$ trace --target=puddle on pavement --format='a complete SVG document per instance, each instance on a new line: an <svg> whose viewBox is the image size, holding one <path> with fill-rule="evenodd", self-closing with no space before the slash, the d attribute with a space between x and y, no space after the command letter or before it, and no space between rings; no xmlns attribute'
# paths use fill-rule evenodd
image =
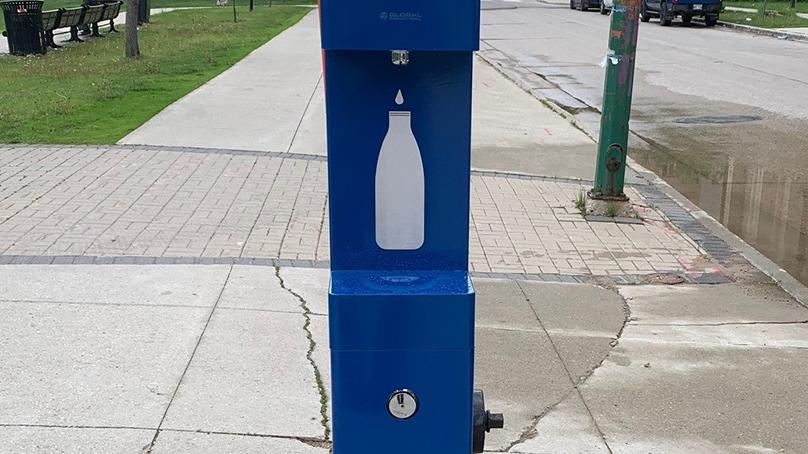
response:
<svg viewBox="0 0 808 454"><path fill-rule="evenodd" d="M661 141L647 150L634 149L631 153L634 159L664 179L690 200L802 282L808 285L808 160L804 159L808 151L808 140L804 134L808 121L776 119L756 117L755 122L739 124L707 123L653 125L653 136Z"/></svg>

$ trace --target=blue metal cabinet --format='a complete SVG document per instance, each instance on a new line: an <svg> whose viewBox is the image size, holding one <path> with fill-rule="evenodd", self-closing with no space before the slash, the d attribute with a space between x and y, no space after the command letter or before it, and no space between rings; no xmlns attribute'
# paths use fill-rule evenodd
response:
<svg viewBox="0 0 808 454"><path fill-rule="evenodd" d="M472 423L481 419L473 397L475 295L468 273L472 68L473 51L479 47L479 0L321 0L321 21L325 72L332 283L329 296L329 315L333 402L333 454L465 454L482 451Z"/></svg>
<svg viewBox="0 0 808 454"><path fill-rule="evenodd" d="M323 49L360 50L385 50L403 49L413 51L429 50L452 51L467 51L478 50L479 44L480 0L321 0L321 19Z"/></svg>
<svg viewBox="0 0 808 454"><path fill-rule="evenodd" d="M333 272L329 309L332 358L332 382L334 413L334 453L414 453L467 454L471 452L471 392L473 383L474 295L468 276L463 272ZM387 402L396 390L410 390L418 399L417 412L408 420L398 420L389 413Z"/></svg>

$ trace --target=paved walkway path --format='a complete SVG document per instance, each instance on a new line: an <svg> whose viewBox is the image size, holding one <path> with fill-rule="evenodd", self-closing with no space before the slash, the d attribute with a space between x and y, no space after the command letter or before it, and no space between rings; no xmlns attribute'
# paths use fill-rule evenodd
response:
<svg viewBox="0 0 808 454"><path fill-rule="evenodd" d="M320 87L321 65L317 11L306 16L298 25L287 30L211 81L170 106L118 143L238 149L279 152L297 151L302 148L325 155L322 91Z"/></svg>

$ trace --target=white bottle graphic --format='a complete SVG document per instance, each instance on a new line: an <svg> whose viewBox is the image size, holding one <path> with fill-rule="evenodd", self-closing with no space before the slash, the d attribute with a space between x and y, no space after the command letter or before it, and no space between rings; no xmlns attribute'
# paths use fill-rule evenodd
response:
<svg viewBox="0 0 808 454"><path fill-rule="evenodd" d="M375 178L376 242L379 247L386 250L417 250L424 244L425 190L423 165L418 144L411 128L411 111L390 111L388 130L383 142L378 159ZM403 96L400 89L395 101L399 105L404 104Z"/></svg>

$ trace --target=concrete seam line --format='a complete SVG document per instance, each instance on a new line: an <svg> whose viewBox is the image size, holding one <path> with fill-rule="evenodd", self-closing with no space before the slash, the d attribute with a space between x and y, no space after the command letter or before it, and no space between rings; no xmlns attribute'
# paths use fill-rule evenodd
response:
<svg viewBox="0 0 808 454"><path fill-rule="evenodd" d="M13 428L52 428L75 429L94 429L117 430L143 430L152 431L157 429L153 427L127 426L87 425L56 424L32 424L18 423L20 424L12 423L0 423L0 427Z"/></svg>
<svg viewBox="0 0 808 454"><path fill-rule="evenodd" d="M261 438L265 438L281 440L292 440L301 442L314 447L322 448L326 448L330 447L330 442L311 437L310 437L261 433L241 432L217 431L185 429L162 429L162 432L187 433L211 435L222 435L248 437Z"/></svg>
<svg viewBox="0 0 808 454"><path fill-rule="evenodd" d="M232 265L247 266L262 266L288 268L328 269L331 262L324 260L285 259L262 257L218 257L136 256L38 256L0 255L0 266L41 265L88 266L114 265L123 266L144 266L148 265L169 266L201 265L206 266ZM525 273L501 272L480 272L474 271L469 273L473 278L517 280L558 283L585 283L597 285L640 285L649 278L660 275L660 273L607 275L585 274ZM683 277L684 283L699 285L710 285L733 282L732 280L719 273L687 272L663 273Z"/></svg>
<svg viewBox="0 0 808 454"><path fill-rule="evenodd" d="M9 303L16 304L29 304L46 305L50 304L63 305L88 306L124 307L166 308L193 309L206 309L210 306L202 305L162 304L156 303L152 304L142 303L111 303L88 301L62 301L58 300L10 299L1 299L0 305ZM249 310L247 309L233 308L240 310ZM283 312L281 311L273 311L276 312Z"/></svg>
<svg viewBox="0 0 808 454"><path fill-rule="evenodd" d="M316 447L326 447L329 444L315 438L308 437L261 433L216 431L185 429L161 429L162 432L186 433L214 435L221 435L275 439L282 440L295 440ZM42 428L65 429L80 429L127 430L156 431L156 427L125 426L103 425L81 425L59 424L28 424L0 423L0 427L11 428Z"/></svg>
<svg viewBox="0 0 808 454"><path fill-rule="evenodd" d="M586 377L581 378L580 381L576 381L572 375L554 340L546 328L537 311L530 303L530 298L520 281L515 281L524 299L528 304L543 332L547 338L556 356L560 362L576 394L585 408L592 424L609 452L609 454L613 454L612 448L608 445L605 434L595 419L594 415L580 390L579 386L587 380L597 368L603 364L602 360ZM618 340L628 320L624 318L623 325L618 336ZM604 362L608 355L604 356ZM537 425L540 420L536 420Z"/></svg>
<svg viewBox="0 0 808 454"><path fill-rule="evenodd" d="M233 266L231 265L214 304L211 308L202 330L192 351L168 403L156 429L155 433L144 454L151 454L157 440L161 432L163 424L181 386L197 352L204 336L227 286L233 271Z"/></svg>
<svg viewBox="0 0 808 454"><path fill-rule="evenodd" d="M73 149L88 150L92 149L104 151L130 150L148 152L166 152L212 154L267 157L298 159L303 160L321 161L325 162L328 157L321 155L270 151L218 148L184 147L174 146L139 144L141 145L125 144L92 145L58 144L0 144L0 151L5 151L6 148L11 149Z"/></svg>
<svg viewBox="0 0 808 454"><path fill-rule="evenodd" d="M286 159L322 162L327 162L327 156L315 155L293 152L256 151L248 150L210 148L203 148L147 145L111 145L104 147L105 150L114 151L132 150L146 152L164 152L245 156ZM574 177L552 176L511 171L495 170L473 167L471 173L475 176L492 176L502 178L510 178L554 182L565 182L575 184L591 184L594 180ZM54 153L63 148L71 149L76 148L87 149L87 146L75 145L49 145L0 145L21 149L53 149ZM628 183L627 186L633 187L650 185L641 183ZM570 122L575 121L569 118Z"/></svg>
<svg viewBox="0 0 808 454"><path fill-rule="evenodd" d="M286 151L287 153L291 153L291 150L297 137L301 127L306 115L310 108L313 100L319 91L318 89L322 83L323 77L322 71L315 85L311 95L308 100L298 123Z"/></svg>

